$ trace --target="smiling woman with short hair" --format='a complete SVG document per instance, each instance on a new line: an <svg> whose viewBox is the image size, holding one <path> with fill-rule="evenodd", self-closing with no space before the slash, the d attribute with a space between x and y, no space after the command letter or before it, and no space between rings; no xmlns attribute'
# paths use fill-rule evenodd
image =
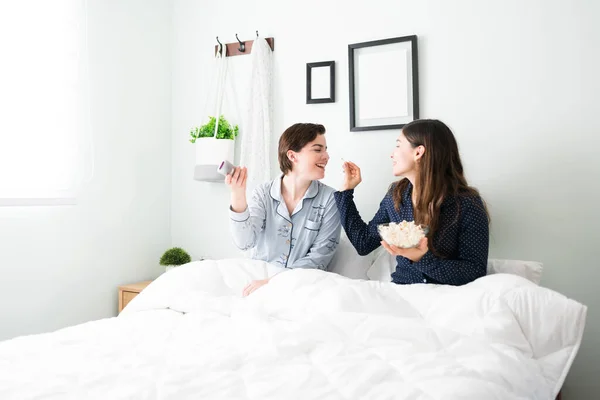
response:
<svg viewBox="0 0 600 400"><path fill-rule="evenodd" d="M245 167L236 167L232 173L225 178L231 190L230 225L234 243L242 250L250 250L252 258L265 261L284 268L315 268L326 270L335 253L340 237L340 222L333 194L335 190L319 181L324 178L326 166L329 160L324 125L305 123L298 123L288 127L279 140L278 158L282 174L274 180L260 185L255 189L249 202L246 199L246 185L247 171ZM251 282L244 290L244 295L248 295L269 281L270 278Z"/></svg>

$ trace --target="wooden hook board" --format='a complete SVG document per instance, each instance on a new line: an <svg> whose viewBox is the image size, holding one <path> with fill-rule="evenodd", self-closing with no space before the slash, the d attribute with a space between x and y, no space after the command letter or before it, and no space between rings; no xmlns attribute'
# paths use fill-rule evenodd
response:
<svg viewBox="0 0 600 400"><path fill-rule="evenodd" d="M250 54L254 40L248 40L244 42L245 44L245 52L239 52L240 43L238 42L223 44L227 48L226 55L228 57L242 55L246 55ZM274 51L274 37L270 37L265 39L269 45L272 51ZM215 45L215 56L217 53L220 45Z"/></svg>

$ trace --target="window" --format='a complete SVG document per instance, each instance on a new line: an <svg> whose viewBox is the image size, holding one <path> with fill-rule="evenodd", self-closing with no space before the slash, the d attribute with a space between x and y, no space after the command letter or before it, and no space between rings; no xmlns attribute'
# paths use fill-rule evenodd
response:
<svg viewBox="0 0 600 400"><path fill-rule="evenodd" d="M0 65L0 205L41 204L61 204L73 202L80 184L91 178L93 168L91 134L89 118L85 6L84 0L20 0L0 2L0 48L2 52L2 61Z"/></svg>

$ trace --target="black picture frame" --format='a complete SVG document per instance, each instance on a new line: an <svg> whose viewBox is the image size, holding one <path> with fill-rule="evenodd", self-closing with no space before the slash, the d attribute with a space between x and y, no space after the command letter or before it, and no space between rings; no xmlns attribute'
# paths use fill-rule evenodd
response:
<svg viewBox="0 0 600 400"><path fill-rule="evenodd" d="M335 61L326 61L322 62L306 63L306 104L335 103ZM312 97L312 87L313 83L312 74L312 68L323 68L325 67L329 67L329 97L315 98Z"/></svg>
<svg viewBox="0 0 600 400"><path fill-rule="evenodd" d="M397 129L401 129L406 123L419 118L418 60L417 35L410 35L401 37L358 43L348 45L349 77L349 103L350 131L363 131ZM394 113L376 116L378 118L366 118L362 119L359 110L359 104L363 99L357 98L358 92L366 88L370 94L374 93L371 86L365 86L359 90L357 80L370 81L361 77L361 74L369 74L379 82L387 78L399 84L391 87L381 84L382 88L376 89L389 95L394 95L394 87L404 88L406 84L406 91L398 94L398 102L401 106L398 110L398 115L390 115ZM398 65L397 71L389 72L394 68L390 64L373 66L373 55L381 54L391 60L390 53L397 51L397 58L403 62ZM378 106L385 109L390 107L387 96L379 98L371 94L369 106L362 109L376 110ZM371 57L370 72L357 67L358 52L362 52L362 57Z"/></svg>

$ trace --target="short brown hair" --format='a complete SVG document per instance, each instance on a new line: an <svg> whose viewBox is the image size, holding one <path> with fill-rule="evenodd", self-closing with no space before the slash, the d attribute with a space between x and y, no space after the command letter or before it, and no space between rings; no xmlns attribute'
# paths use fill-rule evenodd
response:
<svg viewBox="0 0 600 400"><path fill-rule="evenodd" d="M325 134L326 131L324 126L320 124L304 123L296 123L285 130L281 137L280 136L278 151L278 158L281 171L285 174L292 170L292 164L287 155L288 150L299 152L307 144L313 141L320 134Z"/></svg>

